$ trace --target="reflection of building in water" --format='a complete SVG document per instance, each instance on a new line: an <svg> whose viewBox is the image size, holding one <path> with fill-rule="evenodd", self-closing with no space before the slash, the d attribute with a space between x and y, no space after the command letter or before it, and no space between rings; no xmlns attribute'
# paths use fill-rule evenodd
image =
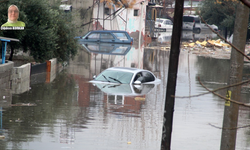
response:
<svg viewBox="0 0 250 150"><path fill-rule="evenodd" d="M74 127L68 125L64 123L60 123L60 143L70 144L74 144L75 138L75 131Z"/></svg>
<svg viewBox="0 0 250 150"><path fill-rule="evenodd" d="M107 106L107 107L110 111L115 113L116 112L120 112L126 114L128 114L132 113L139 114L142 106L142 105L146 102L141 100L146 100L145 99L145 96L135 96L130 97L122 95L106 95L105 93L104 97L104 101ZM141 101L135 99L139 97L140 97Z"/></svg>

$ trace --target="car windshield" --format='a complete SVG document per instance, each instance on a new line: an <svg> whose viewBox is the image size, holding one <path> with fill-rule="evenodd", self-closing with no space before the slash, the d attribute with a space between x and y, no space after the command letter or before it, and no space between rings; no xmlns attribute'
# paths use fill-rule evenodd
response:
<svg viewBox="0 0 250 150"><path fill-rule="evenodd" d="M128 40L128 38L125 33L113 33L118 39L123 40Z"/></svg>
<svg viewBox="0 0 250 150"><path fill-rule="evenodd" d="M133 74L133 73L121 71L113 70L106 70L101 73L101 74L97 76L95 80L100 81L109 82L118 83L129 84L131 81Z"/></svg>
<svg viewBox="0 0 250 150"><path fill-rule="evenodd" d="M163 22L163 20L157 19L156 22L161 23Z"/></svg>

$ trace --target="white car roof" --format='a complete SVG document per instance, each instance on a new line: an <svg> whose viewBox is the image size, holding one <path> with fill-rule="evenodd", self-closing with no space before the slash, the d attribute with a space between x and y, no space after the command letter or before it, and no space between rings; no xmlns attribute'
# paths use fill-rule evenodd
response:
<svg viewBox="0 0 250 150"><path fill-rule="evenodd" d="M147 70L135 68L121 67L113 67L106 69L108 70L112 70L123 71L127 72L136 73L142 71L147 71Z"/></svg>

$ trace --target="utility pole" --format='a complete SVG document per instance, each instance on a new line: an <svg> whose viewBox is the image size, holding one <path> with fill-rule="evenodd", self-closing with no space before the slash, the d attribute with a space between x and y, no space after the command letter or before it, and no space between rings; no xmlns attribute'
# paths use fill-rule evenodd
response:
<svg viewBox="0 0 250 150"><path fill-rule="evenodd" d="M225 101L224 113L223 126L221 140L221 149L219 150L235 150L237 130L238 116L239 105L234 103L230 103L230 101ZM236 16L235 20L233 42L232 44L236 47L242 52L244 53L245 51L246 38L248 25L249 12L249 8L240 2L237 6L236 11ZM228 85L230 85L241 82L242 80L242 74L244 62L244 56L238 52L237 52L233 47L231 51L230 70L230 74L229 78ZM241 86L236 86L228 89L227 94L227 98L239 101L241 97Z"/></svg>
<svg viewBox="0 0 250 150"><path fill-rule="evenodd" d="M171 45L169 65L168 76L166 93L165 102L164 114L163 123L162 135L161 150L170 150L171 148L171 137L172 131L173 117L175 98L176 84L177 78L178 64L179 60L180 46L180 42L182 30L182 26L183 10L184 0L176 0L176 2L174 14L174 21L172 33Z"/></svg>

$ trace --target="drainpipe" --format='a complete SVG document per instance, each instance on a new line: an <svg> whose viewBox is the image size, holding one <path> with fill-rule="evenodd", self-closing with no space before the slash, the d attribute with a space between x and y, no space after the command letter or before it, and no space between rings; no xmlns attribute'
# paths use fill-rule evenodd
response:
<svg viewBox="0 0 250 150"><path fill-rule="evenodd" d="M141 13L140 17L139 30L139 49L138 54L139 52L139 58L142 58L140 57L141 45L141 37L142 25L143 19L142 21L143 17L143 10L144 6L143 8L144 4L144 1L143 1L139 4L141 4ZM139 68L141 65L141 61L139 61Z"/></svg>
<svg viewBox="0 0 250 150"><path fill-rule="evenodd" d="M139 30L139 46L141 43L141 33L142 29L143 17L143 10L144 6L143 8L144 4L144 1L142 1L141 4L141 13L140 17Z"/></svg>

